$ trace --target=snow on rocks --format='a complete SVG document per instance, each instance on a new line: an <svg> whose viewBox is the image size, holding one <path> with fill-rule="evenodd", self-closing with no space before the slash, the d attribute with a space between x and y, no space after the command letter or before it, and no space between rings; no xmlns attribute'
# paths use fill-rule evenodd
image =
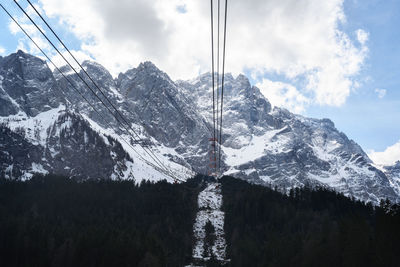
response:
<svg viewBox="0 0 400 267"><path fill-rule="evenodd" d="M210 183L203 191L199 193L198 202L199 210L197 214L193 229L196 241L193 250L193 260L197 262L200 261L208 261L213 256L219 261L226 262L226 243L224 235L224 213L221 209L222 205L221 183ZM209 220L215 229L215 240L211 250L213 255L208 255L211 253L205 253L204 246L206 235L205 225Z"/></svg>

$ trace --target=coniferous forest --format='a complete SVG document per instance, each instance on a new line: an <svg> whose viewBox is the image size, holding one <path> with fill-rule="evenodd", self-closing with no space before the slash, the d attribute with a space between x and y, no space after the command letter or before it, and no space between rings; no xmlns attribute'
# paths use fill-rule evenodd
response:
<svg viewBox="0 0 400 267"><path fill-rule="evenodd" d="M35 177L29 181L21 182L0 179L0 266L183 266L190 263L193 243L193 224L197 210L197 196L204 186L205 177L198 176L183 184L170 184L166 182L151 183L147 182L137 185L130 181L78 181L49 175L45 177ZM229 177L221 178L225 219L225 229L228 257L231 261L225 266L400 266L400 216L399 207L383 200L378 208L347 198L340 194L323 188L315 189L304 188L291 190L289 194L283 194L275 190ZM219 266L215 261L209 262L208 266ZM212 243L213 237L209 236L208 240Z"/></svg>
<svg viewBox="0 0 400 267"><path fill-rule="evenodd" d="M251 185L246 182L225 176L222 181L223 205L225 212L225 230L228 246L228 256L231 260L231 266L345 266L353 267L358 266L400 266L400 209L398 205L392 205L386 201L382 201L380 207L375 207L345 197L341 194L322 188L312 190L308 188L291 190L288 195L270 189L263 186Z"/></svg>
<svg viewBox="0 0 400 267"><path fill-rule="evenodd" d="M17 182L2 180L0 184L0 266L86 266L182 266L191 260L191 254L193 222L197 211L197 185L190 181L184 185L164 182L152 183L141 183L140 187L129 181L93 181L79 182L61 177L48 176L44 177L36 177L26 182Z"/></svg>

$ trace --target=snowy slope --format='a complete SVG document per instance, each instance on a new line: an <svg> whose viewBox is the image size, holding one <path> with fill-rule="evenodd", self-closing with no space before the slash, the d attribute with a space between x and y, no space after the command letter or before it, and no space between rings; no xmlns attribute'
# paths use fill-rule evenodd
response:
<svg viewBox="0 0 400 267"><path fill-rule="evenodd" d="M137 182L144 180L151 180L155 181L165 179L173 182L172 178L159 171L145 160L148 156L138 144L129 145L125 142L117 142L121 137L112 131L101 128L91 120L73 112L65 110L64 106L60 105L60 107L41 113L33 118L21 113L7 117L0 117L0 122L2 126L17 134L27 142L41 150L42 157L31 163L32 167L27 169L21 179L28 179L35 173L46 173L50 172L83 178L124 179L133 179ZM159 151L158 157L162 159L172 173L179 173L176 178L185 179L193 174L180 166L163 158ZM131 140L126 135L124 140ZM10 173L10 169L4 173ZM104 165L109 167L104 169ZM96 160L101 166L97 165Z"/></svg>

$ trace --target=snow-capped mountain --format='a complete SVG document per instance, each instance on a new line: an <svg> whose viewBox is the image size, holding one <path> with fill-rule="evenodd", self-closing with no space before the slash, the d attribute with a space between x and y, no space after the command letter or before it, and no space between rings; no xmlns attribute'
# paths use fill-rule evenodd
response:
<svg viewBox="0 0 400 267"><path fill-rule="evenodd" d="M184 179L196 172L207 173L211 115L211 76L209 72L189 81L172 81L168 75L149 62L142 63L138 67L120 74L115 80L106 69L97 63L85 61L83 66L103 92L125 117L140 138L136 142L86 87L85 82L98 92L88 78L84 78L84 82L68 67L61 67L64 74L74 85L96 108L100 114L96 113L56 70L53 74L44 61L19 51L0 60L0 96L1 142L2 150L0 175L10 178L28 178L35 172L52 172L86 178L91 177L121 179L133 178L139 180L147 178L162 179L167 177L146 155L137 142L149 145L157 156L172 173ZM359 199L376 202L381 198L388 198L394 201L399 201L399 191L392 177L374 167L362 148L336 129L332 121L306 118L280 108L273 108L257 87L251 86L248 79L242 74L235 78L229 74L226 77L224 104L222 156L224 173L256 183L276 186L286 189L307 184L328 186ZM107 103L99 92L99 97Z"/></svg>
<svg viewBox="0 0 400 267"><path fill-rule="evenodd" d="M346 194L365 200L377 201L384 196L394 199L399 199L389 180L385 174L373 166L371 161L361 147L336 129L333 122L328 119L321 120L308 118L291 113L285 109L277 108L272 109L270 104L261 93L257 87L251 86L248 80L244 75L239 75L235 80L231 75L227 75L224 96L224 125L230 125L223 128L223 145L225 169L225 173L257 183L271 185L286 189L307 184L314 185L326 185ZM210 118L212 115L205 101L210 94L210 75L205 74L189 82L178 82L194 100L203 116Z"/></svg>

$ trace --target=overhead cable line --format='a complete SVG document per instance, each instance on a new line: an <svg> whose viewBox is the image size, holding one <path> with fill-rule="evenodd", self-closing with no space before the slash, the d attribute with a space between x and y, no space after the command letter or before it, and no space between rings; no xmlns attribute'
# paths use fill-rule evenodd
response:
<svg viewBox="0 0 400 267"><path fill-rule="evenodd" d="M108 127L112 128L112 127L101 114L90 102L77 88L64 74L49 57L25 30L15 19L6 9L1 3L0 5L2 8L8 15L18 26L22 31L32 42L47 59L54 67L68 82L73 88L93 109L97 114L104 122ZM124 142L146 163L159 171L165 175L169 176L175 180L178 180L174 177L171 177L170 174L166 173L161 169L145 159L143 157L127 140L120 135L119 135ZM63 95L71 104L72 106L72 101L67 97L61 89L61 88L57 87ZM79 110L77 114L80 114Z"/></svg>
<svg viewBox="0 0 400 267"><path fill-rule="evenodd" d="M78 77L88 88L111 114L116 120L119 124L123 126L128 133L132 136L133 140L137 142L136 139L125 125L121 121L110 109L104 102L80 75L77 71L53 43L47 36L19 4L18 2L14 0L14 1L22 11L29 19L40 32L57 52L71 68L77 75ZM168 170L165 166L150 149L150 152L154 155L152 155L138 142L142 148L144 152L150 156L156 165L159 165L160 169L165 169L165 172L170 174L169 175L174 178L172 179L176 179ZM116 113L120 115L124 120L124 118L115 107L104 94L99 88L99 90L103 95L113 107L115 109ZM125 119L125 122L135 135L140 139L139 135L136 133ZM37 13L36 8L29 2L32 6ZM88 75L81 65L79 64L82 69ZM89 75L88 77L93 81ZM46 25L48 25L47 23L46 21ZM94 83L98 87L98 86Z"/></svg>
<svg viewBox="0 0 400 267"><path fill-rule="evenodd" d="M210 161L215 160L215 164L211 164L215 169L215 173L212 174L218 176L221 174L221 161L222 139L223 103L225 80L225 65L226 43L227 9L227 0L225 0L224 13L224 25L222 55L222 75L220 75L220 62L221 58L220 51L220 35L221 13L221 5L220 0L217 1L217 43L216 48L214 42L214 5L213 0L211 0L211 44L212 52L211 50L212 70L212 85L213 117L213 130L214 136L210 139L212 148ZM214 49L216 49L217 59L214 58ZM215 62L216 64L216 74L215 71Z"/></svg>
<svg viewBox="0 0 400 267"><path fill-rule="evenodd" d="M212 78L212 97L213 119L213 137L210 139L211 143L210 168L214 170L215 173L216 169L216 121L215 114L216 116L215 107L215 82L214 63L215 65L214 56L214 25L213 0L209 0L211 1L211 37L212 59L212 70L211 74Z"/></svg>
<svg viewBox="0 0 400 267"><path fill-rule="evenodd" d="M216 145L218 146L219 141L218 134L219 113L219 79L219 70L220 62L219 64L220 52L220 0L218 0L217 11L217 64L216 77L217 75L216 84Z"/></svg>
<svg viewBox="0 0 400 267"><path fill-rule="evenodd" d="M214 68L214 27L213 19L214 21L213 14L213 0L211 0L211 38L212 56L212 92L213 110L213 122L214 140L216 135L215 130L215 91Z"/></svg>
<svg viewBox="0 0 400 267"><path fill-rule="evenodd" d="M222 66L222 72L221 91L221 99L220 118L220 123L219 128L220 126L219 137L219 168L221 168L221 157L222 137L222 127L223 107L224 87L225 63L225 59L226 45L226 34L227 14L227 6L228 0L225 0L225 5L224 24L224 34L223 47Z"/></svg>

